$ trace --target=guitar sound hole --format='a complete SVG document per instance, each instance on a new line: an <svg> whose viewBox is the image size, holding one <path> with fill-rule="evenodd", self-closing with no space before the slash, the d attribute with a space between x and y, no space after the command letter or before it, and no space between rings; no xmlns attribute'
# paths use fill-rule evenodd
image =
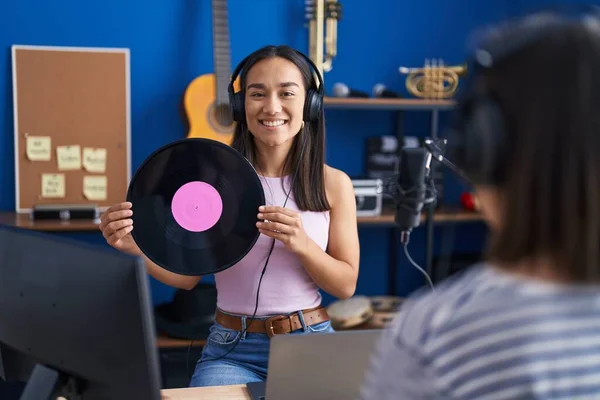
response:
<svg viewBox="0 0 600 400"><path fill-rule="evenodd" d="M216 105L214 112L215 121L220 125L224 127L228 127L228 126L232 125L233 121L231 113L228 104L222 104L220 105Z"/></svg>

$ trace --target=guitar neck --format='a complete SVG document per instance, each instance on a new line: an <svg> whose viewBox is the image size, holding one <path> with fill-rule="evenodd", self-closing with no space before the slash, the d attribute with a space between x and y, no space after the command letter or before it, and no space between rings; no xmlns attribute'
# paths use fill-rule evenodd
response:
<svg viewBox="0 0 600 400"><path fill-rule="evenodd" d="M214 69L216 77L216 85L217 89L216 98L217 104L228 104L228 97L227 88L229 84L231 73L231 56L228 17L228 11L227 0L212 0L213 30Z"/></svg>

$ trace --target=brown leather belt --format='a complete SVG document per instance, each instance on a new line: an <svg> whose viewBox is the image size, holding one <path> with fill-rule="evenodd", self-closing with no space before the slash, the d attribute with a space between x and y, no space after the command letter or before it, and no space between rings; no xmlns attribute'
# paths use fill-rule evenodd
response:
<svg viewBox="0 0 600 400"><path fill-rule="evenodd" d="M257 319L251 320L250 315L247 319L248 326L246 332L253 333L265 333L270 337L279 334L285 334L303 328L297 311L289 315L281 315L273 316L267 319ZM217 308L215 317L215 321L222 326L228 329L239 331L243 330L241 317L231 315L223 312ZM324 307L320 306L317 308L302 310L304 320L306 325L309 326L329 320L329 317Z"/></svg>

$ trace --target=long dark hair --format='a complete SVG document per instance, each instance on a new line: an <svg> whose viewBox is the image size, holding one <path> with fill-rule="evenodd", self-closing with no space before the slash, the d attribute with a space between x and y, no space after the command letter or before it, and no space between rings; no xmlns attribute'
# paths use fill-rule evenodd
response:
<svg viewBox="0 0 600 400"><path fill-rule="evenodd" d="M482 82L501 102L506 124L508 156L507 161L506 178L500 186L503 211L502 221L498 231L493 233L489 256L509 268L521 261L549 258L560 277L572 282L600 282L600 73L600 35L581 24L572 24L519 51L492 69L483 77Z"/></svg>
<svg viewBox="0 0 600 400"><path fill-rule="evenodd" d="M284 163L283 174L289 174L294 178L291 190L295 201L299 209L303 211L326 211L331 209L326 196L324 177L325 139L325 130L324 113L321 109L321 114L317 121L306 123L300 132L295 136L294 141ZM247 74L254 64L267 58L278 57L284 58L295 64L302 74L305 88L307 89L311 87L316 90L318 86L313 74L312 69L305 59L294 49L284 45L278 46L269 45L257 50L248 57L240 76L240 89L245 92ZM256 166L256 149L253 135L248 130L247 123L243 122L236 125L231 146L249 160L251 164Z"/></svg>

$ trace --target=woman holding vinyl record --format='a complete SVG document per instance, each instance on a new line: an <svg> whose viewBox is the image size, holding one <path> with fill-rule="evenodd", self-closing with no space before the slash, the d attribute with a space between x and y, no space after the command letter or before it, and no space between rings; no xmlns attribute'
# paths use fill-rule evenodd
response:
<svg viewBox="0 0 600 400"><path fill-rule="evenodd" d="M216 317L189 386L208 386L238 384L266 380L270 337L283 334L304 334L333 331L326 311L321 305L320 289L340 299L351 297L355 290L358 275L359 249L354 191L351 181L345 173L324 164L325 133L323 113L323 86L318 70L306 56L287 46L266 46L249 55L235 70L229 86L230 105L236 126L231 147L241 154L254 168L264 191L265 204L255 210L255 224L260 234L252 247L239 262L214 274L218 293ZM200 277L180 274L159 266L144 255L133 238L133 207L129 201L111 206L102 216L100 227L108 243L116 249L145 258L148 271L154 278L173 287L191 289L198 284ZM239 74L241 91L234 92L233 83Z"/></svg>

